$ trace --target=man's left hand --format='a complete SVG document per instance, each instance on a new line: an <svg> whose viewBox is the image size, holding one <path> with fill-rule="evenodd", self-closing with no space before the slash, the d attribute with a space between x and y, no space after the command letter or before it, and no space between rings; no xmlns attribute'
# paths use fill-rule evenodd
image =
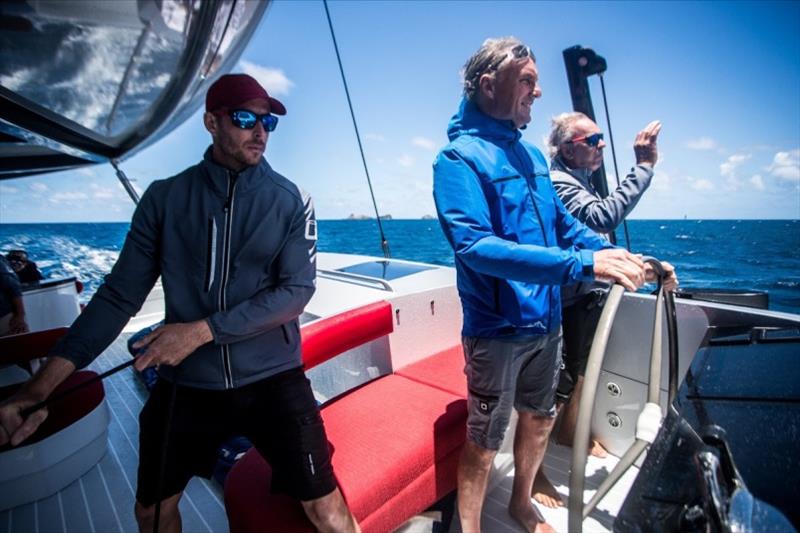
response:
<svg viewBox="0 0 800 533"><path fill-rule="evenodd" d="M634 150L637 164L648 164L654 167L658 159L657 138L662 126L660 121L656 120L651 122L642 130L637 135L634 144Z"/></svg>
<svg viewBox="0 0 800 533"><path fill-rule="evenodd" d="M662 282L663 287L668 291L674 291L678 288L679 282L675 272L675 268L669 263L665 261L661 261L661 264L665 271L666 276ZM649 282L653 282L657 281L657 274L650 263L645 263L645 268L646 280Z"/></svg>
<svg viewBox="0 0 800 533"><path fill-rule="evenodd" d="M199 347L214 339L209 327L205 319L197 322L168 324L161 326L132 345L136 349L147 347L147 351L142 356L138 357L134 365L137 370L141 371L149 367L163 364L171 366L176 366Z"/></svg>

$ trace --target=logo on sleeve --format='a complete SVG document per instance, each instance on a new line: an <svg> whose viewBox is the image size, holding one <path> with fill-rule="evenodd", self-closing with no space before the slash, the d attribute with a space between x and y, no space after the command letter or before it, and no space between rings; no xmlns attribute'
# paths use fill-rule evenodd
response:
<svg viewBox="0 0 800 533"><path fill-rule="evenodd" d="M312 240L317 241L317 227L316 220L307 220L305 226L305 238L308 240Z"/></svg>

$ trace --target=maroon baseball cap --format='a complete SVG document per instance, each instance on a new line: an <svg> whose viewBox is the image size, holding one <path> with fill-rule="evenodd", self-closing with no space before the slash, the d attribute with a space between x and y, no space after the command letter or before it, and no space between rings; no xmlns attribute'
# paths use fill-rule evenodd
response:
<svg viewBox="0 0 800 533"><path fill-rule="evenodd" d="M252 77L246 74L226 74L215 81L208 90L206 97L206 111L211 112L223 108L234 109L245 102L256 99L266 99L269 103L270 113L277 115L286 115L286 107L276 99L269 96L266 90Z"/></svg>

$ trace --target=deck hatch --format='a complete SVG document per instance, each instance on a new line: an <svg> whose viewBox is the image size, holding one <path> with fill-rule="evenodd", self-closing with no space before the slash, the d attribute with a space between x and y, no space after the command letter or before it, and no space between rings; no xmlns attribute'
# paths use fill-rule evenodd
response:
<svg viewBox="0 0 800 533"><path fill-rule="evenodd" d="M389 281L401 278L424 271L434 269L435 267L423 265L411 264L385 260L377 260L358 264L337 269L335 271L360 275Z"/></svg>

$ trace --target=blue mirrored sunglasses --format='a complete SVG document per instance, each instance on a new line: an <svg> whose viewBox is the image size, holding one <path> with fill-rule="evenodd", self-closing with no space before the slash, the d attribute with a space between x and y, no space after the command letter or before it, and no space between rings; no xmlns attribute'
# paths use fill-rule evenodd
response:
<svg viewBox="0 0 800 533"><path fill-rule="evenodd" d="M570 143L582 142L589 146L593 147L597 147L600 141L604 139L604 133L596 133L588 136L578 137L574 139L565 142Z"/></svg>
<svg viewBox="0 0 800 533"><path fill-rule="evenodd" d="M242 109L230 111L230 116L232 121L235 126L241 129L254 129L258 120L267 132L271 132L276 129L278 121L278 117L270 114L258 114L248 110Z"/></svg>

